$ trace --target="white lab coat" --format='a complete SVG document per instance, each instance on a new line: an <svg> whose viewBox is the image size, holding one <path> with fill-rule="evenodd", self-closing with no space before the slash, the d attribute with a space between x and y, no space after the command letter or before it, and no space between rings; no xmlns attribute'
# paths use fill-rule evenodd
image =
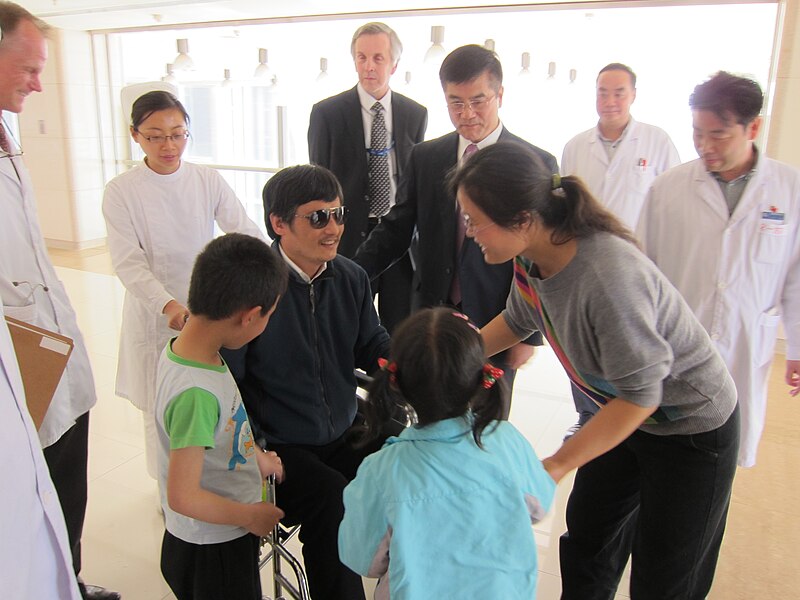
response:
<svg viewBox="0 0 800 600"><path fill-rule="evenodd" d="M213 239L215 221L224 232L239 232L266 239L257 225L247 217L244 207L218 172L210 168L183 161L175 174L159 175L143 164L118 176L108 183L104 194L103 211L107 227L109 248L114 269L126 289L121 330L116 389L117 395L127 398L137 407L151 414L154 408L156 369L160 353L166 342L177 333L169 328L162 308L172 299L186 306L190 277L195 258L207 243Z"/></svg>
<svg viewBox="0 0 800 600"><path fill-rule="evenodd" d="M0 490L0 566L0 598L55 598L69 600L81 600L72 565L72 557L61 507L46 464L35 428L26 407L23 387L12 342L0 307L0 458Z"/></svg>
<svg viewBox="0 0 800 600"><path fill-rule="evenodd" d="M561 175L577 175L586 183L593 195L632 230L636 227L640 211L650 186L657 176L680 163L678 152L667 133L658 127L638 122L632 118L610 162L597 126L577 135L566 144L562 156Z"/></svg>
<svg viewBox="0 0 800 600"><path fill-rule="evenodd" d="M767 379L781 318L787 335L787 359L800 359L800 170L761 156L732 217L718 183L699 160L681 165L656 179L647 198L637 230L644 250L678 289L712 338L726 363L737 386L742 426L739 459L740 466L754 466L765 415Z"/></svg>
<svg viewBox="0 0 800 600"><path fill-rule="evenodd" d="M6 315L62 334L74 339L74 348L39 432L43 448L52 445L74 424L77 418L90 410L96 402L96 394L88 354L72 308L63 285L57 276L50 260L40 228L29 174L20 157L0 159L0 198L2 202L2 216L0 220L0 296Z"/></svg>

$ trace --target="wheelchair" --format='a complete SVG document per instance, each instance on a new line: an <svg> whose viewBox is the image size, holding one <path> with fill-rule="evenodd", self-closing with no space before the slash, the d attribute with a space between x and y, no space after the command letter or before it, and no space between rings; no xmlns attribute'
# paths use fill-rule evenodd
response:
<svg viewBox="0 0 800 600"><path fill-rule="evenodd" d="M261 556L259 562L259 569L263 569L271 560L272 564L274 600L286 600L290 598L294 600L310 600L307 578L300 562L285 546L286 542L298 533L300 526L286 527L278 523L271 534L261 539ZM356 395L359 406L367 401L367 394L366 389L371 381L371 377L360 371L354 370L358 386ZM274 474L268 478L266 500L271 503L276 504L276 483ZM397 434L410 424L404 416L395 420L393 434ZM290 567L294 574L294 581L288 578L284 572L284 563ZM265 441L261 440L261 447L265 447Z"/></svg>
<svg viewBox="0 0 800 600"><path fill-rule="evenodd" d="M269 536L262 538L261 543L261 556L259 562L259 569L263 569L271 560L272 564L273 586L274 600L287 600L284 591L294 600L310 600L308 584L304 569L298 559L285 547L285 543L298 533L300 525L296 525L288 528L278 523ZM275 504L275 491L276 487L275 476L271 475L267 483L267 501ZM294 574L295 582L291 581L283 572L284 561L290 567Z"/></svg>

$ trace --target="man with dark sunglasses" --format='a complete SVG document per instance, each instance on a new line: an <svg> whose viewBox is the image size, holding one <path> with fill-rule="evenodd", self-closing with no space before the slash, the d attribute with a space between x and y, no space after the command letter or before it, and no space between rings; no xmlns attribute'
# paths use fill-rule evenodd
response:
<svg viewBox="0 0 800 600"><path fill-rule="evenodd" d="M372 373L378 366L377 360L388 355L389 336L378 320L366 273L355 263L337 253L347 213L341 202L342 190L336 177L324 167L307 165L284 168L269 180L263 190L266 227L274 242L274 247L290 268L289 284L265 331L241 350L223 353L238 384L258 443L278 453L284 465L285 479L277 489L277 504L285 513L284 524L302 524L300 535L311 594L315 600L365 598L361 578L338 561L337 534L343 515L342 492L365 456L381 447L383 440L365 448L353 448L348 441L350 428L361 423L357 414L355 367Z"/></svg>

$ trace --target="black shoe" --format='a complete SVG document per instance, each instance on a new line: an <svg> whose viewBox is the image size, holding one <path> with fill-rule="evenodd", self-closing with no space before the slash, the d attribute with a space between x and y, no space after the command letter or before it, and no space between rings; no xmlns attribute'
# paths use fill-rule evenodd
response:
<svg viewBox="0 0 800 600"><path fill-rule="evenodd" d="M121 596L117 591L108 590L105 588L93 585L81 584L80 587L84 600L121 600Z"/></svg>

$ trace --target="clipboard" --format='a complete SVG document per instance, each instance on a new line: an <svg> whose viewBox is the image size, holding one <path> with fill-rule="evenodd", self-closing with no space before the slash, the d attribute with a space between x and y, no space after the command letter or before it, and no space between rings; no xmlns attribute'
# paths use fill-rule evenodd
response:
<svg viewBox="0 0 800 600"><path fill-rule="evenodd" d="M39 429L65 369L74 345L73 339L7 316L5 316L13 344L21 375L28 409L37 430Z"/></svg>

